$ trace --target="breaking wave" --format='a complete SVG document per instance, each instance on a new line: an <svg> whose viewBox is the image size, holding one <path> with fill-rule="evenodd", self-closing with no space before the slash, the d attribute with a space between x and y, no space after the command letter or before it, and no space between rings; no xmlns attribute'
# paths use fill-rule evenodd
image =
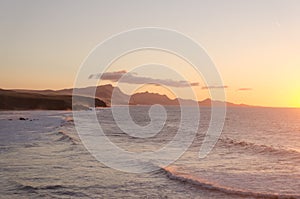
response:
<svg viewBox="0 0 300 199"><path fill-rule="evenodd" d="M78 144L78 140L76 138L72 137L66 133L62 131L60 131L55 134L61 137L55 140L56 141L61 141L59 142L65 141L70 142L75 145Z"/></svg>
<svg viewBox="0 0 300 199"><path fill-rule="evenodd" d="M202 178L197 177L184 173L179 172L174 169L170 167L166 167L168 168L161 168L166 174L170 179L175 180L186 183L189 183L193 185L199 186L206 189L219 191L228 194L243 196L256 197L260 198L279 199L299 199L300 195L285 194L269 193L265 193L246 190L245 190L238 188L221 185Z"/></svg>
<svg viewBox="0 0 300 199"><path fill-rule="evenodd" d="M286 149L272 146L265 145L261 145L246 141L237 140L230 138L226 137L228 138L224 138L220 139L221 143L226 145L227 146L232 146L241 147L246 149L250 149L256 153L264 153L269 154L269 153L273 154L282 155L289 155L300 156L300 154L298 151L290 149Z"/></svg>

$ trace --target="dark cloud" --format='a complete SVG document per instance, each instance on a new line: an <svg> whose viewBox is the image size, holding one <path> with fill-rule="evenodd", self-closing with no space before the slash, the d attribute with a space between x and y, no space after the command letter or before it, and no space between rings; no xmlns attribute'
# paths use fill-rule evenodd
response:
<svg viewBox="0 0 300 199"><path fill-rule="evenodd" d="M254 89L251 88L239 88L238 91L250 91Z"/></svg>
<svg viewBox="0 0 300 199"><path fill-rule="evenodd" d="M131 84L141 84L150 83L158 85L164 85L174 87L182 87L199 86L199 83L195 82L191 83L186 81L177 81L169 79L157 79L149 77L143 77L139 76L135 73L127 73L127 72L123 70L124 71L108 72L101 74L92 74L87 78L91 79L94 79L109 80L113 82L119 82ZM126 74L126 76L122 76Z"/></svg>
<svg viewBox="0 0 300 199"><path fill-rule="evenodd" d="M204 90L207 89L225 89L229 87L227 86L206 86L201 88Z"/></svg>
<svg viewBox="0 0 300 199"><path fill-rule="evenodd" d="M92 74L87 78L92 79L99 79L101 78L103 80L110 80L114 82L118 81L125 73L126 75L126 71L124 70L120 71L112 72L107 72L102 74L98 73L100 74Z"/></svg>

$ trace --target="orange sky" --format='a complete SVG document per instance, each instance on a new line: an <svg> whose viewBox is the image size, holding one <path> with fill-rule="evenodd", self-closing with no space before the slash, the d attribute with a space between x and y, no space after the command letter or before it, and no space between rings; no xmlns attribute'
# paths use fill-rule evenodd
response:
<svg viewBox="0 0 300 199"><path fill-rule="evenodd" d="M90 51L100 42L114 34L137 27L152 26L173 29L182 33L192 38L203 46L215 64L226 86L226 100L231 102L276 107L300 107L300 23L300 1L290 0L285 1L273 0L261 1L257 0L251 1L224 0L216 1L179 1L147 2L135 1L130 5L122 1L100 1L89 3L82 1L75 1L71 4L66 1L0 1L0 30L1 34L0 45L0 88L53 89L72 87L79 67ZM156 60L173 68L190 81L196 81L201 84L197 87L193 87L199 100L210 96L208 91L202 88L206 84L190 69L186 70L189 66L181 60L165 53L144 52L140 54L136 53L123 58L119 62L112 65L110 71L127 70L147 61L152 63ZM143 71L137 69L139 75L167 79L182 80L177 74L163 70L159 70L154 67ZM190 98L182 88L171 88L182 98ZM133 85L123 84L122 90L129 92ZM162 89L152 86L151 90L163 93ZM144 86L139 90L147 90Z"/></svg>

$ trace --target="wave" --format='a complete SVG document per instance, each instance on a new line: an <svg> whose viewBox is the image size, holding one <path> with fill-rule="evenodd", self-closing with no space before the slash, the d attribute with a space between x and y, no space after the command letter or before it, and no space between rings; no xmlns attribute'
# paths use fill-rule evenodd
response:
<svg viewBox="0 0 300 199"><path fill-rule="evenodd" d="M227 145L240 147L244 148L249 149L258 153L269 153L281 155L293 155L300 156L300 154L298 151L290 149L279 148L272 146L265 145L261 145L254 143L246 141L237 140L233 139L226 137L228 138L222 138L220 139L222 143Z"/></svg>
<svg viewBox="0 0 300 199"><path fill-rule="evenodd" d="M76 197L85 198L89 196L81 192L73 190L77 187L69 187L57 184L51 185L37 186L29 185L25 185L21 183L17 182L14 182L17 184L18 190L25 191L31 193L38 193L39 190L44 190L53 191L53 194L63 195L64 196L68 195L71 197Z"/></svg>
<svg viewBox="0 0 300 199"><path fill-rule="evenodd" d="M299 199L300 195L285 194L269 193L265 193L246 190L241 189L227 186L224 186L217 183L211 182L208 180L197 177L184 173L179 172L175 170L176 169L169 167L165 167L167 168L161 168L163 172L165 172L169 179L176 180L185 183L189 183L193 185L199 186L206 189L214 190L228 194L251 197L263 198L276 199Z"/></svg>
<svg viewBox="0 0 300 199"><path fill-rule="evenodd" d="M37 143L27 143L29 144L25 144L24 147L27 148L37 147L40 145Z"/></svg>
<svg viewBox="0 0 300 199"><path fill-rule="evenodd" d="M64 132L62 131L60 131L55 134L60 136L62 136L58 139L54 141L65 141L70 142L75 145L79 144L78 143L78 140L76 138L72 137Z"/></svg>
<svg viewBox="0 0 300 199"><path fill-rule="evenodd" d="M64 116L63 119L64 122L74 122L74 120L72 116Z"/></svg>
<svg viewBox="0 0 300 199"><path fill-rule="evenodd" d="M0 155L2 153L6 153L11 151L13 148L14 147L8 146L0 146Z"/></svg>
<svg viewBox="0 0 300 199"><path fill-rule="evenodd" d="M74 145L77 145L79 142L80 141L76 138L72 136L65 132L65 129L63 132L62 129L63 129L69 125L73 125L74 123L73 117L71 116L66 116L68 115L64 116L63 115L62 120L60 125L54 132L50 132L60 137L54 141L59 142L69 142Z"/></svg>
<svg viewBox="0 0 300 199"><path fill-rule="evenodd" d="M41 190L51 190L60 189L67 188L67 187L60 185L54 185L40 186L24 185L20 184L19 187L20 190L30 191Z"/></svg>

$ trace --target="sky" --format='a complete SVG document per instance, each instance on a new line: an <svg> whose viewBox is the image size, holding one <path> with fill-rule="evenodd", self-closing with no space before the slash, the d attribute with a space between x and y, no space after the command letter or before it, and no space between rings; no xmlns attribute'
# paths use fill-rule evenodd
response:
<svg viewBox="0 0 300 199"><path fill-rule="evenodd" d="M193 39L203 47L214 63L222 78L226 95L226 100L231 102L274 107L300 107L300 0L259 0L245 1L235 0L179 1L175 0L153 1L130 0L126 1L118 0L103 1L65 0L58 1L44 0L0 0L0 88L9 89L54 89L69 88L73 86L79 68L92 49L101 42L115 34L135 28L146 27L159 27L175 30ZM153 68L147 70L147 74L140 71L132 74L140 78L159 78L180 81L174 73ZM192 71L188 70L189 81L196 81L200 84L195 87L197 98L202 99L210 97L202 80L192 77ZM150 90L162 93L169 89L179 92L179 96L183 98L191 98L183 92L183 88L173 87L161 89L157 86L140 85L139 90ZM125 69L128 73L134 58L132 54L132 59L126 58L111 68L110 72L117 72ZM161 62L172 55L162 54L154 57ZM131 83L122 83L125 92L135 85ZM174 56L166 63L175 65L180 63ZM117 83L107 80L103 83ZM154 56L156 52L147 52ZM136 53L135 57L142 56ZM143 60L149 60L149 56ZM173 96L168 92L168 96Z"/></svg>

